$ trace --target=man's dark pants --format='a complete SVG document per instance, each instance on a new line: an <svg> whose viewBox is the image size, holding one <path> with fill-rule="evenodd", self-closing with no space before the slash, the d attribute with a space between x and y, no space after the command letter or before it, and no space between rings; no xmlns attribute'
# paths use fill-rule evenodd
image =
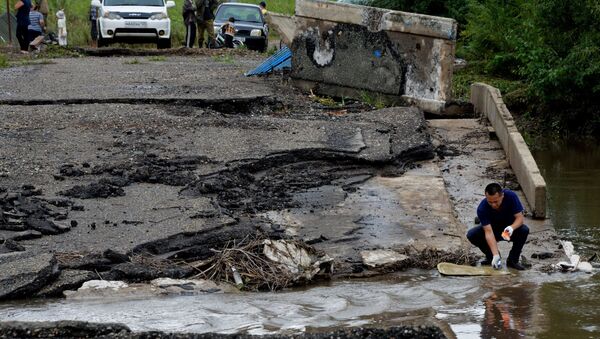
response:
<svg viewBox="0 0 600 339"><path fill-rule="evenodd" d="M519 262L520 255L529 233L529 228L525 225L523 225L513 231L511 238L513 245L509 253L507 260L515 263ZM485 232L481 224L470 229L467 234L467 238L472 244L476 246L485 254L486 258L491 261L493 256L485 237ZM501 236L502 228L499 233L493 232L497 242L498 241L504 240Z"/></svg>
<svg viewBox="0 0 600 339"><path fill-rule="evenodd" d="M17 26L16 35L17 38L20 46L21 51L28 51L29 49L28 28L28 26Z"/></svg>

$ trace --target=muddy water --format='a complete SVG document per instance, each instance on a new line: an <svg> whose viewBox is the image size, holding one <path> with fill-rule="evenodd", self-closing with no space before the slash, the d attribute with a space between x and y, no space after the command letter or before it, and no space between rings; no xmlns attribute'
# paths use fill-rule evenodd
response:
<svg viewBox="0 0 600 339"><path fill-rule="evenodd" d="M211 332L261 334L284 333L288 334L356 326L388 326L434 320L449 325L459 338L476 337L488 333L500 338L510 329L512 334L539 333L542 329L537 321L534 310L529 307L533 302L534 294L529 294L530 288L535 289L534 285L512 286L511 278L492 281L486 278L451 278L441 277L434 271L412 270L401 274L370 280L337 281L330 284L303 290L294 290L275 293L208 294L198 296L168 297L148 299L110 300L105 299L87 300L61 300L28 303L14 302L0 306L0 319L27 321L80 320L96 322L123 322L135 331L156 330L176 332ZM503 319L511 319L506 328L502 326Z"/></svg>
<svg viewBox="0 0 600 339"><path fill-rule="evenodd" d="M100 322L123 322L135 331L154 330L181 332L208 332L261 334L276 333L296 333L324 328L352 327L373 324L385 326L432 317L438 305L449 304L466 306L473 302L471 295L478 295L481 287L477 280L466 280L464 284L455 284L447 289L448 281L437 277L433 272L414 270L399 276L390 276L385 279L341 281L308 289L269 293L206 294L198 296L166 297L147 300L62 300L34 303L11 303L0 306L0 320L47 321L66 319Z"/></svg>
<svg viewBox="0 0 600 339"><path fill-rule="evenodd" d="M561 238L570 239L575 245L577 251L583 253L582 258L588 258L595 253L600 254L600 201L598 197L600 190L600 144L580 142L555 142L544 145L543 150L535 151L534 156L547 183L549 192L548 210L557 231ZM600 273L588 279L551 283L542 285L539 293L541 308L546 315L546 329L543 333L544 337L600 338Z"/></svg>

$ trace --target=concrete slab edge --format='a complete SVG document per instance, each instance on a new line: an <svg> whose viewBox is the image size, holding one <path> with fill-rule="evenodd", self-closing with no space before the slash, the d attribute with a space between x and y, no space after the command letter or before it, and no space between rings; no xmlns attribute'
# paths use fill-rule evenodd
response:
<svg viewBox="0 0 600 339"><path fill-rule="evenodd" d="M480 113L485 115L492 125L505 152L508 162L515 173L532 210L532 215L537 218L546 218L546 204L547 194L545 181L540 172L536 162L522 136L516 126L513 118L503 101L500 91L496 88L483 83L475 83L471 85L471 102L474 106L475 112Z"/></svg>
<svg viewBox="0 0 600 339"><path fill-rule="evenodd" d="M290 46L293 40L297 33L298 25L295 17L277 13L268 12L265 18L269 25L271 30L274 30L278 32L283 42L289 46Z"/></svg>
<svg viewBox="0 0 600 339"><path fill-rule="evenodd" d="M354 98L359 100L363 100L365 95L373 98L387 106L403 106L410 105L415 106L425 112L435 114L443 114L447 102L438 100L426 99L403 95L399 96L373 92L366 90L331 84L302 79L292 79L293 85L298 88L305 91L311 91L315 94L324 95L341 98Z"/></svg>
<svg viewBox="0 0 600 339"><path fill-rule="evenodd" d="M394 31L443 39L455 41L457 36L457 22L453 19L420 14L396 11L359 5L321 0L296 0L295 15L299 17L304 17L339 22L362 25L367 27L374 32L379 30Z"/></svg>

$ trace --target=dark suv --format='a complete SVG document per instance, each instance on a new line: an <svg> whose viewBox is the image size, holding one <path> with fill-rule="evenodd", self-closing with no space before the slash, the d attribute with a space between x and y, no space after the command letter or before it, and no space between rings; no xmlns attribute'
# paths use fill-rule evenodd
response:
<svg viewBox="0 0 600 339"><path fill-rule="evenodd" d="M235 18L235 27L237 31L236 38L242 41L250 49L265 52L268 46L268 26L259 7L257 5L238 3L222 3L217 9L214 22L214 30L216 35L221 26L227 22L230 17Z"/></svg>

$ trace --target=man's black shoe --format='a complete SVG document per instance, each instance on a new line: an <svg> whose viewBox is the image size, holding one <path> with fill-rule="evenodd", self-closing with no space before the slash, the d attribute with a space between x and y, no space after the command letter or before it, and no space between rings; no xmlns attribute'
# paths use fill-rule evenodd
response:
<svg viewBox="0 0 600 339"><path fill-rule="evenodd" d="M506 263L507 267L509 267L518 270L525 270L526 268L518 262L508 261L508 259Z"/></svg>

